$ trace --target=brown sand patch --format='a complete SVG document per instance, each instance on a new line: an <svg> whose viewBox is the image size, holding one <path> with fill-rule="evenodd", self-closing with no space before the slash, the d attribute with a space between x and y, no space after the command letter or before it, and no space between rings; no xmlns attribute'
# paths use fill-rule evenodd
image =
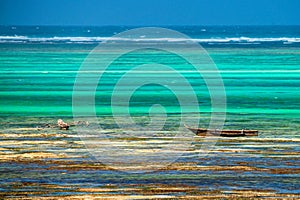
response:
<svg viewBox="0 0 300 200"><path fill-rule="evenodd" d="M54 159L66 158L66 155L64 154L56 154L44 152L30 152L32 153L28 153L12 154L4 154L0 155L0 162L9 162L14 161L14 162L30 160L34 161L43 159L56 158Z"/></svg>
<svg viewBox="0 0 300 200"><path fill-rule="evenodd" d="M279 168L275 169L269 169L270 173L275 174L300 174L300 168Z"/></svg>
<svg viewBox="0 0 300 200"><path fill-rule="evenodd" d="M66 145L69 143L66 141L61 140L59 141L56 140L52 141L47 141L45 140L41 141L23 140L22 141L16 140L7 140L3 141L0 141L0 146L8 146L6 145L20 147L23 145L39 145L43 144L56 145Z"/></svg>

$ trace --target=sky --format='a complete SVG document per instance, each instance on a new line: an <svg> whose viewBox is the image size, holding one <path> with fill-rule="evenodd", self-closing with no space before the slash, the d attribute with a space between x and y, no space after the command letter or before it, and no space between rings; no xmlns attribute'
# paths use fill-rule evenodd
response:
<svg viewBox="0 0 300 200"><path fill-rule="evenodd" d="M77 25L94 26L117 25L150 26L153 25L300 25L300 0L0 0L0 25Z"/></svg>

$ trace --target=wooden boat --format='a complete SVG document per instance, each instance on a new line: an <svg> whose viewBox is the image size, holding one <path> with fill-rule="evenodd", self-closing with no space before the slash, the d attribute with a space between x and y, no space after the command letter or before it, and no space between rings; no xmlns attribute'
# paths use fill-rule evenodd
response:
<svg viewBox="0 0 300 200"><path fill-rule="evenodd" d="M186 126L186 128L193 132L194 133L199 136L214 136L231 137L235 137L252 136L258 136L258 130L217 130L198 128L191 128Z"/></svg>

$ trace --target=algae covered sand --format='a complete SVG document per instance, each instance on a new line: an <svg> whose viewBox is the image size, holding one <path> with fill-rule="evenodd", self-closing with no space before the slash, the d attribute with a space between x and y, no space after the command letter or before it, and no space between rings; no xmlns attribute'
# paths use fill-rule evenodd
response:
<svg viewBox="0 0 300 200"><path fill-rule="evenodd" d="M38 199L42 198L49 199L66 197L71 199L100 198L128 199L161 198L229 198L260 198L264 197L287 198L299 198L298 194L299 176L300 171L299 164L299 138L290 138L274 137L266 132L262 132L260 136L255 138L219 138L214 148L204 157L200 156L200 147L203 143L203 138L196 136L190 148L185 150L179 159L157 170L155 163L145 163L139 166L128 165L124 163L112 166L103 164L87 151L83 143L78 136L74 128L68 131L62 131L57 128L38 128L24 124L22 128L16 128L17 124L3 120L2 124L3 128L0 134L0 154L1 184L0 197L18 199L23 198ZM164 144L170 138L161 136L156 138L110 138L110 142L123 146L129 142L131 143L125 147L136 151L132 156L139 156L138 152L144 153L145 149L149 149L149 144L156 145ZM42 123L56 120L51 118L32 119ZM141 173L137 173L137 170L152 170Z"/></svg>

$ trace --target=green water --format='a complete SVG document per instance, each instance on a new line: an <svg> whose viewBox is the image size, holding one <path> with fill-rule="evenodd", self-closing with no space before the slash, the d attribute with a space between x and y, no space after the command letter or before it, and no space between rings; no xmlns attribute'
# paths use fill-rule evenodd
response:
<svg viewBox="0 0 300 200"><path fill-rule="evenodd" d="M95 45L62 45L54 44L50 45L42 44L1 44L0 53L0 68L1 72L0 87L0 112L2 116L72 116L72 92L77 73L83 61ZM227 99L227 114L246 114L257 115L262 118L267 118L299 119L300 113L300 97L299 93L300 79L299 65L300 61L300 48L282 48L278 49L262 48L222 48L210 48L206 49L216 64L221 73L225 88ZM153 55L152 61L164 62L177 70L183 70L183 74L193 86L198 98L200 111L205 112L210 112L210 98L204 80L191 73L187 72L190 68L178 58L171 60L169 55L156 54L161 56ZM111 92L115 83L124 73L112 73L103 77L96 94L97 111L100 116L110 113L108 106ZM154 86L146 88L145 97L156 96L155 102L165 104L165 106L176 110L176 100L167 98L163 99L158 98L175 95L165 89ZM141 60L149 59L149 54L137 54L133 54L127 60L114 64L120 70L128 68L127 62L133 65L142 64ZM136 103L146 101L142 93L136 92ZM133 104L136 112L146 112L146 108L142 106ZM114 66L110 69L114 70Z"/></svg>

